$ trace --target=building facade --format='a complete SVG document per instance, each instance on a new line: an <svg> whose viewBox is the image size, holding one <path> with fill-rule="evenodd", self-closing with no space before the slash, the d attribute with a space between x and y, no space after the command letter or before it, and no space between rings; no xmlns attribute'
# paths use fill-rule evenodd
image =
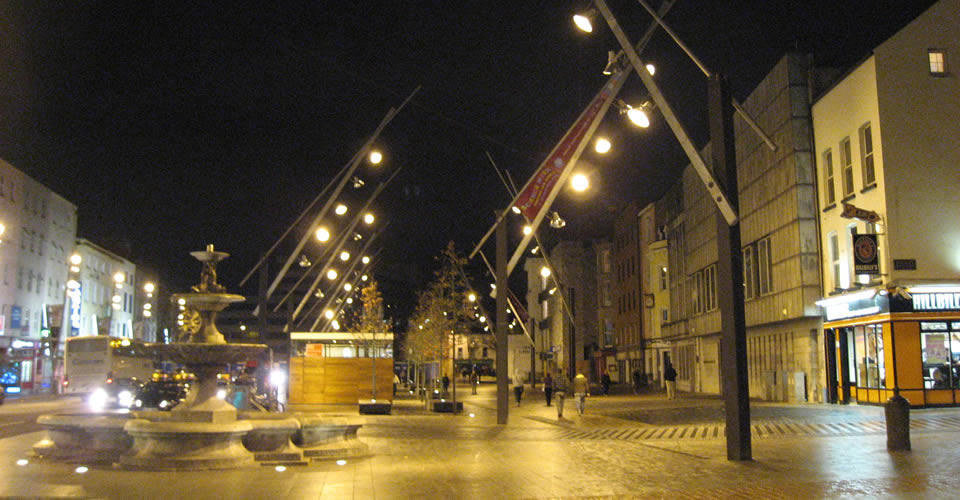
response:
<svg viewBox="0 0 960 500"><path fill-rule="evenodd" d="M825 365L822 375L827 401L882 403L897 389L915 406L960 404L960 268L960 229L952 221L960 209L958 166L960 162L960 88L955 57L960 51L960 0L941 0L878 47L817 100L812 107L818 165L823 286L820 303L824 317L823 354Z"/></svg>
<svg viewBox="0 0 960 500"><path fill-rule="evenodd" d="M524 265L527 276L527 309L534 326L533 334L535 341L536 361L541 364L537 369L537 373L554 372L562 368L567 374L580 372L596 382L601 374L602 355L598 314L597 285L597 255L595 247L599 242L562 241L548 252L547 258L527 258Z"/></svg>
<svg viewBox="0 0 960 500"><path fill-rule="evenodd" d="M127 338L133 338L133 325L136 309L135 300L136 266L130 261L88 240L82 238L77 240L74 253L80 257L79 271L77 282L79 289L79 302L72 300L68 317L71 323L70 336L105 335ZM79 310L74 309L79 304Z"/></svg>
<svg viewBox="0 0 960 500"><path fill-rule="evenodd" d="M643 364L643 334L641 316L643 308L643 293L641 286L642 253L640 249L639 211L636 203L630 202L622 209L614 220L613 252L614 290L615 311L616 351L618 373L623 377L619 380L626 383L634 370L641 369Z"/></svg>
<svg viewBox="0 0 960 500"><path fill-rule="evenodd" d="M817 211L811 126L809 112L811 72L808 57L790 54L782 58L742 104L779 147L772 152L742 120L735 121L735 130L740 202L739 209L743 257L750 397L772 400L808 401L820 394L819 376L821 369L818 345L820 318L815 304L820 290L817 239ZM668 356L678 373L678 390L708 393L720 393L720 315L718 307L717 259L717 209L692 167L687 166L677 187L664 198L679 200L679 212L664 219L670 291L669 321L661 323L661 341L670 343ZM702 153L709 163L709 146Z"/></svg>
<svg viewBox="0 0 960 500"><path fill-rule="evenodd" d="M53 390L51 386L55 368L56 344L48 341L56 336L56 331L62 318L68 269L67 260L74 247L77 224L77 207L3 160L0 160L0 264L2 271L0 286L0 357L9 364L7 370L0 374L0 382L8 391L35 392Z"/></svg>

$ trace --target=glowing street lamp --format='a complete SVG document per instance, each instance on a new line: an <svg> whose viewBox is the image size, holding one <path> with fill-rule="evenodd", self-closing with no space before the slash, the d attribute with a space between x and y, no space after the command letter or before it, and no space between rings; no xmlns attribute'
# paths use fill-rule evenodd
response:
<svg viewBox="0 0 960 500"><path fill-rule="evenodd" d="M335 209L335 214L338 215L343 215L347 213L348 209L346 205L342 204L338 204Z"/></svg>
<svg viewBox="0 0 960 500"><path fill-rule="evenodd" d="M117 272L113 277L116 287L117 288L122 288L124 282L126 278L125 274L122 272Z"/></svg>
<svg viewBox="0 0 960 500"><path fill-rule="evenodd" d="M330 280L334 280L337 278L338 274L336 270L332 269L330 269L327 273L326 277Z"/></svg>
<svg viewBox="0 0 960 500"><path fill-rule="evenodd" d="M531 234L532 230L531 226L527 225L524 225L522 231L524 235L528 235Z"/></svg>
<svg viewBox="0 0 960 500"><path fill-rule="evenodd" d="M364 256L361 260L363 264L369 264L370 260L371 259L367 256Z"/></svg>
<svg viewBox="0 0 960 500"><path fill-rule="evenodd" d="M546 278L550 277L551 273L551 271L548 267L544 266L545 267L542 267L540 271L540 275L544 278Z"/></svg>
<svg viewBox="0 0 960 500"><path fill-rule="evenodd" d="M599 137L595 143L595 150L597 153L604 154L610 151L612 146L609 140L603 137Z"/></svg>
<svg viewBox="0 0 960 500"><path fill-rule="evenodd" d="M350 253L346 251L342 251L344 252L341 252L339 257L341 261L348 261L350 258Z"/></svg>
<svg viewBox="0 0 960 500"><path fill-rule="evenodd" d="M328 309L324 311L324 315L327 320L333 319L334 315L334 313L332 310Z"/></svg>
<svg viewBox="0 0 960 500"><path fill-rule="evenodd" d="M589 179L583 174L576 174L572 177L571 184L572 187L575 191L582 192L589 188Z"/></svg>
<svg viewBox="0 0 960 500"><path fill-rule="evenodd" d="M573 20L576 26L581 30L587 33L591 33L593 30L593 22L596 20L597 12L594 8L590 8L583 13L579 13L573 16Z"/></svg>
<svg viewBox="0 0 960 500"><path fill-rule="evenodd" d="M353 287L351 283L345 283L343 287L344 289L344 291L348 292L352 291Z"/></svg>
<svg viewBox="0 0 960 500"><path fill-rule="evenodd" d="M368 225L372 224L375 220L375 218L373 214L369 213L366 213L363 218L363 222Z"/></svg>
<svg viewBox="0 0 960 500"><path fill-rule="evenodd" d="M476 298L476 294L472 292L470 292L467 296L469 302L475 302L477 297Z"/></svg>
<svg viewBox="0 0 960 500"><path fill-rule="evenodd" d="M369 162L374 165L377 165L381 163L383 157L381 152L375 150L370 152L369 158Z"/></svg>
<svg viewBox="0 0 960 500"><path fill-rule="evenodd" d="M317 240L321 242L327 242L330 238L330 233L325 227L321 227L316 230L315 236Z"/></svg>

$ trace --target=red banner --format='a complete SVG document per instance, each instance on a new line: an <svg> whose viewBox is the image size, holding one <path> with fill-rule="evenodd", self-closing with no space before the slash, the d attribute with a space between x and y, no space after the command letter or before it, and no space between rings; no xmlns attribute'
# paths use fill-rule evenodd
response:
<svg viewBox="0 0 960 500"><path fill-rule="evenodd" d="M621 71L611 77L609 81L597 95L593 101L541 165L537 171L518 196L514 205L529 219L533 220L542 208L550 193L570 161L594 119L601 110L614 95L619 86L620 80L627 77L629 71Z"/></svg>

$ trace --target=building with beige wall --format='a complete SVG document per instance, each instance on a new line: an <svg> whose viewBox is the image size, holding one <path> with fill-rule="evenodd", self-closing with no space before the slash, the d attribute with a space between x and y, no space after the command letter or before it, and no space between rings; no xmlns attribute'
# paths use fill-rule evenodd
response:
<svg viewBox="0 0 960 500"><path fill-rule="evenodd" d="M742 120L734 120L740 197L741 242L743 246L745 300L750 396L770 400L814 400L820 392L818 344L821 322L815 304L820 291L819 276L816 197L811 124L809 114L811 72L808 57L789 53L781 59L742 104L779 147L772 152ZM687 166L677 186L665 195L664 205L677 207L676 213L662 219L666 238L670 296L669 320L661 325L662 341L670 343L669 356L678 373L678 390L708 393L720 393L720 316L718 305L717 262L717 209L692 167ZM702 153L709 163L709 146Z"/></svg>
<svg viewBox="0 0 960 500"><path fill-rule="evenodd" d="M956 55L960 53L960 0L941 0L879 46L817 99L812 108L818 166L823 287L821 304L825 322L824 376L829 401L881 403L897 388L914 406L958 404L960 397L960 302L953 300L960 287L960 227L954 221L960 210L960 93Z"/></svg>

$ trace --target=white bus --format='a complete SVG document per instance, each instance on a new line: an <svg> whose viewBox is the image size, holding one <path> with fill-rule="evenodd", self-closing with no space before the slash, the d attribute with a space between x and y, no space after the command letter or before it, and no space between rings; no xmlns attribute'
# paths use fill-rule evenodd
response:
<svg viewBox="0 0 960 500"><path fill-rule="evenodd" d="M142 382L149 381L154 371L153 359L150 351L141 340L103 336L68 337L65 350L65 375L63 386L63 393L88 393L105 384L108 379L136 378Z"/></svg>

